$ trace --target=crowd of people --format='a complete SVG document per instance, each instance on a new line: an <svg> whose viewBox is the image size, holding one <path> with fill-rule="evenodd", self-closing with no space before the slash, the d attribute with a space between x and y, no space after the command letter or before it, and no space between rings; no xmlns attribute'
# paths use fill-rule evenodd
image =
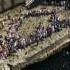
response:
<svg viewBox="0 0 70 70"><path fill-rule="evenodd" d="M32 17L36 16L45 15L43 16L51 14L51 12L45 8L46 9L35 10L31 10L24 14L26 18L27 17L32 16Z"/></svg>
<svg viewBox="0 0 70 70"><path fill-rule="evenodd" d="M43 7L41 8L37 10L38 9L30 10L24 13L24 18L28 17L32 16L30 17L34 17L43 16L50 15L54 14L54 12L58 13L62 11L64 9L60 10L59 8L56 8L60 11L56 12L56 9L51 10L47 9L49 8Z"/></svg>
<svg viewBox="0 0 70 70"><path fill-rule="evenodd" d="M58 32L62 30L62 28L65 28L70 27L70 20L66 20L62 22L60 21L56 15L57 14L53 14L52 19L53 19L52 23L47 26L47 27L42 26L42 23L40 23L38 27L37 27L35 32L30 34L27 38L22 38L18 32L19 25L20 27L23 22L23 16L21 15L20 17L16 17L12 19L11 20L10 16L8 16L8 20L10 20L9 25L8 23L9 26L8 27L7 36L3 37L4 36L0 35L0 59L1 59L5 58L3 59L7 58L7 56L11 53L17 52L19 49L23 49L27 48L27 47L32 45L32 44L36 43L37 46L41 40L42 41L46 39L47 37L51 37L52 33ZM42 11L33 11L33 13L34 14L30 14L31 12L29 12L29 16L30 15L33 16L31 15L36 15L37 14L38 16L38 12L40 14L47 14L45 12L41 10Z"/></svg>

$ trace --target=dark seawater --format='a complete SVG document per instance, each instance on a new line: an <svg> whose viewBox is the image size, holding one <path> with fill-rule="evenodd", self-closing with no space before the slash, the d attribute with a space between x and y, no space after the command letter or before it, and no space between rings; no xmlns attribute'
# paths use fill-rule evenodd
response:
<svg viewBox="0 0 70 70"><path fill-rule="evenodd" d="M56 54L41 62L36 63L28 66L24 69L21 70L70 70L70 46L68 46L68 47L64 49L59 53Z"/></svg>

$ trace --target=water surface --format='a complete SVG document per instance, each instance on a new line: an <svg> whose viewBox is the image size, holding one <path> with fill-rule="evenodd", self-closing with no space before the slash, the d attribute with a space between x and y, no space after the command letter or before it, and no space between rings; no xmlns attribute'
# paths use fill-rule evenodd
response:
<svg viewBox="0 0 70 70"><path fill-rule="evenodd" d="M41 62L38 62L38 63L33 64L26 67L24 70L70 70L70 46L68 46L67 48L63 49L60 53L58 53ZM22 70L23 70L23 69Z"/></svg>

